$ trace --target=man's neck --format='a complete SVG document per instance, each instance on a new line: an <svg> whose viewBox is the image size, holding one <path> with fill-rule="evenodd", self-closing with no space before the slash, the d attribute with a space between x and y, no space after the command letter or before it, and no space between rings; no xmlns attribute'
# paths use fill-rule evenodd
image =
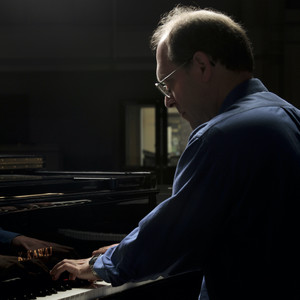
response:
<svg viewBox="0 0 300 300"><path fill-rule="evenodd" d="M223 67L219 72L218 75L219 78L217 82L218 82L216 91L217 103L218 108L220 108L225 99L230 92L236 87L243 82L252 78L253 74L247 71L232 71L227 69Z"/></svg>

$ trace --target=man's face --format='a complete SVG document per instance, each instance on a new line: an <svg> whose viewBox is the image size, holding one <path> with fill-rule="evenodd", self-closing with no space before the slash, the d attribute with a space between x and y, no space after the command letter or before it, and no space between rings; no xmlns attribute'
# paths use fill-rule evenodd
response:
<svg viewBox="0 0 300 300"><path fill-rule="evenodd" d="M178 65L174 65L168 58L167 53L167 49L166 44L162 43L158 45L156 58L157 60L157 79L160 81L175 70L176 70L164 83L168 89L170 94L170 98L165 96L165 107L176 107L180 115L188 121L193 129L207 121L207 117L206 113L208 109L207 104L209 104L206 98L205 87L199 78L197 69L194 65L192 60L182 67L178 68Z"/></svg>

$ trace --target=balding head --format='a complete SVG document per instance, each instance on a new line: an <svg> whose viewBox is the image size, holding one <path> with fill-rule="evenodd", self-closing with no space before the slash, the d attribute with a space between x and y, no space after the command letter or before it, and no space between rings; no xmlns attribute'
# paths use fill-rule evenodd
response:
<svg viewBox="0 0 300 300"><path fill-rule="evenodd" d="M194 7L187 7L177 6L162 18L151 39L151 46L155 51L163 39L168 47L168 54L169 60L176 64L180 64L192 58L194 53L198 51L202 51L211 57L214 62L219 62L230 70L237 71L244 71L253 72L253 56L251 44L243 28L229 17L222 13L204 9L197 9Z"/></svg>

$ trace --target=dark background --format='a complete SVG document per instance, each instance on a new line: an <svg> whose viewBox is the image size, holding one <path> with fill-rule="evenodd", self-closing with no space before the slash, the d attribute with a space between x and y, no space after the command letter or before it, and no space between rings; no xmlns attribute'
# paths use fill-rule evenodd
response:
<svg viewBox="0 0 300 300"><path fill-rule="evenodd" d="M137 102L148 103L163 101L162 97L155 88L155 57L149 47L149 39L159 20L161 14L171 9L178 1L104 0L0 0L0 154L9 153L44 153L47 157L47 168L69 170L125 170L124 151L124 105ZM268 0L210 0L199 1L181 1L181 3L213 8L226 12L246 27L254 46L256 67L255 75L261 79L269 89L291 102L300 108L300 101L298 87L300 80L300 1Z"/></svg>

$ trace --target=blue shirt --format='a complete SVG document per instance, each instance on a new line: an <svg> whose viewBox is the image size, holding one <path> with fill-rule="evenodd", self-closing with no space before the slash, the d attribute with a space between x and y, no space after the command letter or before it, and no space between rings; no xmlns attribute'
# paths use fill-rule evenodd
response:
<svg viewBox="0 0 300 300"><path fill-rule="evenodd" d="M11 241L16 237L20 235L19 233L12 232L4 230L0 227L0 247L1 253L7 253L10 249Z"/></svg>
<svg viewBox="0 0 300 300"><path fill-rule="evenodd" d="M101 278L113 285L120 285L129 281L139 281L196 270L203 270L210 299L278 299L299 296L300 276L300 249L298 241L300 226L300 188L300 112L293 106L267 90L258 79L250 79L236 87L225 99L218 115L192 132L187 146L178 163L174 179L172 196L164 201L139 222L138 226L116 247L110 249L96 261L94 268Z"/></svg>

